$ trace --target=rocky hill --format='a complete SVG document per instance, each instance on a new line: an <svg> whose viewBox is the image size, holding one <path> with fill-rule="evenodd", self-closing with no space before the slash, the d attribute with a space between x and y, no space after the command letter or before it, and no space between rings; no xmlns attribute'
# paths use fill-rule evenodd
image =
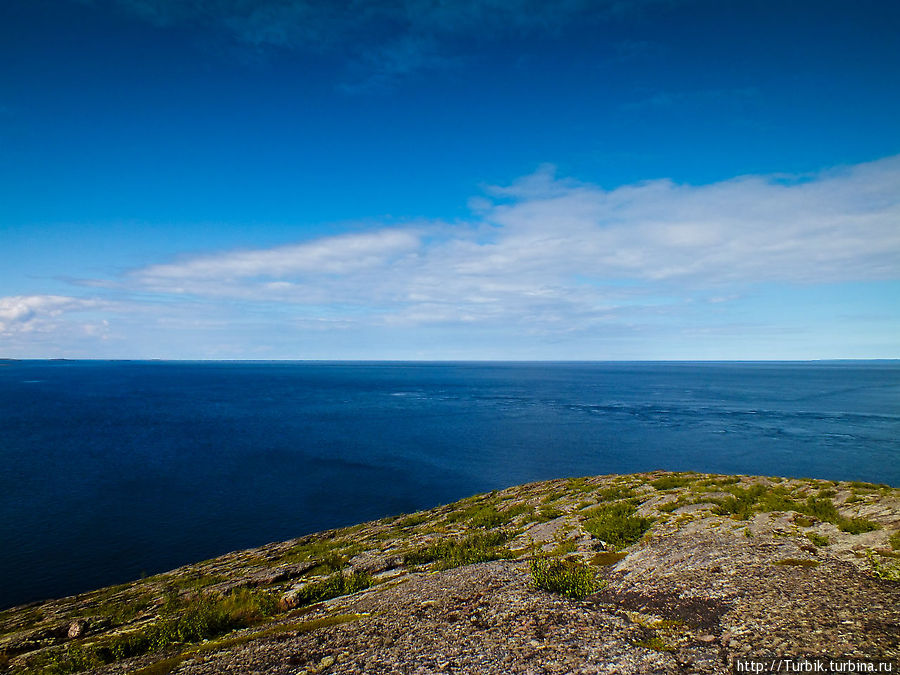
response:
<svg viewBox="0 0 900 675"><path fill-rule="evenodd" d="M816 655L892 660L900 671L900 490L872 484L774 478L657 472L547 481L471 497L449 505L237 552L123 585L71 597L14 608L0 613L0 671L15 673L185 673L730 673L735 656Z"/></svg>

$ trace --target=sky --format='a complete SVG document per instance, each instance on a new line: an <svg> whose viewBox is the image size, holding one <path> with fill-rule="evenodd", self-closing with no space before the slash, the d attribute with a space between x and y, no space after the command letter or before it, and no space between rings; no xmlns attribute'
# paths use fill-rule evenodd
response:
<svg viewBox="0 0 900 675"><path fill-rule="evenodd" d="M900 4L890 0L734 0L443 0L10 0L0 4L0 348L6 358L530 360L716 360L900 358Z"/></svg>

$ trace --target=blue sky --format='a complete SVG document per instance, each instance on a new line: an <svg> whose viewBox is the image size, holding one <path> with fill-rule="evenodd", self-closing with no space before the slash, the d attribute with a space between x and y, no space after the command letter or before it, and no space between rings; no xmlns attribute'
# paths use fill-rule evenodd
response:
<svg viewBox="0 0 900 675"><path fill-rule="evenodd" d="M894 2L635 0L507 1L361 0L351 3L268 0L17 0L0 4L0 356L101 358L420 359L757 359L900 358L900 5Z"/></svg>

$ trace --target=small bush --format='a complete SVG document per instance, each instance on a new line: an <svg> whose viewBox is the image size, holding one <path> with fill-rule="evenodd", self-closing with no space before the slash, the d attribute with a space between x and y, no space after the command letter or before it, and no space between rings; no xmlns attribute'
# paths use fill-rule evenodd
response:
<svg viewBox="0 0 900 675"><path fill-rule="evenodd" d="M598 506L592 511L591 515L584 525L585 530L614 548L619 549L636 542L652 525L654 519L637 516L634 504L623 501Z"/></svg>
<svg viewBox="0 0 900 675"><path fill-rule="evenodd" d="M801 511L822 521L836 523L841 517L833 503L829 498L818 498L810 496L807 500L806 504L800 507Z"/></svg>
<svg viewBox="0 0 900 675"><path fill-rule="evenodd" d="M568 597L572 599L580 600L600 590L604 584L598 577L595 570L580 561L539 557L531 562L530 569L533 582L539 588Z"/></svg>
<svg viewBox="0 0 900 675"><path fill-rule="evenodd" d="M753 508L759 499L765 493L766 489L763 485L754 485L747 489L736 487L729 488L732 496L722 500L714 510L717 515L731 515L740 520L747 520L753 512Z"/></svg>

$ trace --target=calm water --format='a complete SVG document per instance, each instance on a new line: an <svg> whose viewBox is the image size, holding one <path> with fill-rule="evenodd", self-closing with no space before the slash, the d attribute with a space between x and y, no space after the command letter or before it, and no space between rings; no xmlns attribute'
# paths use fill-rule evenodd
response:
<svg viewBox="0 0 900 675"><path fill-rule="evenodd" d="M867 480L900 486L900 366L897 362L794 364L707 364L665 363L522 364L73 362L1 362L0 367L0 542L0 607L116 583L222 553L327 528L436 505L479 492L533 480L567 476L662 469Z"/></svg>

